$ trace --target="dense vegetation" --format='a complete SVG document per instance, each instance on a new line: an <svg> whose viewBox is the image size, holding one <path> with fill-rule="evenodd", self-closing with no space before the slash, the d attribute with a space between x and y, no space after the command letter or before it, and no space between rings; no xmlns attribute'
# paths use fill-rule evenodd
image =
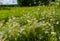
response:
<svg viewBox="0 0 60 41"><path fill-rule="evenodd" d="M18 0L18 4L21 6L31 6L42 5L48 5L50 1L53 2L55 2L55 0Z"/></svg>
<svg viewBox="0 0 60 41"><path fill-rule="evenodd" d="M0 40L3 41L60 41L60 9L52 6L48 7L50 6L38 6L36 7L23 7L13 8L15 7L11 8L9 9L11 10L0 10Z"/></svg>
<svg viewBox="0 0 60 41"><path fill-rule="evenodd" d="M60 1L56 0L56 2L51 5L51 3L48 7L48 5L44 6L46 5L39 6L41 5L32 7L31 6L29 7L7 7L9 8L5 7L4 8L0 7L1 11L0 9L0 41L60 41L60 10L59 5L60 7ZM21 3L23 0L20 0Z"/></svg>

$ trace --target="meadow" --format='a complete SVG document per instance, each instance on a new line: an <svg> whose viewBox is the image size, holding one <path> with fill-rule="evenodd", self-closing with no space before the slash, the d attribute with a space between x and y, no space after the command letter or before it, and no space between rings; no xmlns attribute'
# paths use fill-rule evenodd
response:
<svg viewBox="0 0 60 41"><path fill-rule="evenodd" d="M38 6L34 7L15 7L9 8L9 11L8 9L2 10L0 10L0 41L60 41L60 8L59 8L52 6Z"/></svg>

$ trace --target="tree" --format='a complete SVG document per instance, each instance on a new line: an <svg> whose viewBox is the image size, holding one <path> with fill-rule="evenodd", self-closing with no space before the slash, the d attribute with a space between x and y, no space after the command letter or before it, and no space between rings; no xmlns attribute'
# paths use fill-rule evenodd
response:
<svg viewBox="0 0 60 41"><path fill-rule="evenodd" d="M43 5L50 5L48 4L52 1L56 1L54 0L18 0L18 5L21 6L35 6L40 4ZM40 3L39 4L39 2L40 2Z"/></svg>

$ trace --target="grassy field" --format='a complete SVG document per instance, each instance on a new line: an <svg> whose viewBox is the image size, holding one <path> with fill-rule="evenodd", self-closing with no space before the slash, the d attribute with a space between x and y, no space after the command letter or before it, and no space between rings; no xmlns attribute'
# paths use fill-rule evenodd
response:
<svg viewBox="0 0 60 41"><path fill-rule="evenodd" d="M8 9L2 10L0 10L0 41L60 41L60 9L52 6L48 7L50 6L38 6L36 7L15 7L9 8L9 11Z"/></svg>

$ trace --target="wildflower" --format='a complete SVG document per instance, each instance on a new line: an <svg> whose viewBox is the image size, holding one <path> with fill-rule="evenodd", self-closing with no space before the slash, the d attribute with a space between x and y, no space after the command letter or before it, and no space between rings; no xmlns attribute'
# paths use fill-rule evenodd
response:
<svg viewBox="0 0 60 41"><path fill-rule="evenodd" d="M45 23L49 26L50 26L52 25L48 22Z"/></svg>
<svg viewBox="0 0 60 41"><path fill-rule="evenodd" d="M30 18L29 14L27 17L28 18Z"/></svg>
<svg viewBox="0 0 60 41"><path fill-rule="evenodd" d="M9 39L11 36L12 35L9 35Z"/></svg>
<svg viewBox="0 0 60 41"><path fill-rule="evenodd" d="M1 35L4 33L0 32L0 36Z"/></svg>
<svg viewBox="0 0 60 41"><path fill-rule="evenodd" d="M51 34L56 34L56 32L51 32Z"/></svg>
<svg viewBox="0 0 60 41"><path fill-rule="evenodd" d="M42 14L46 14L48 12L46 10L41 13Z"/></svg>
<svg viewBox="0 0 60 41"><path fill-rule="evenodd" d="M53 19L50 19L50 21L53 21Z"/></svg>
<svg viewBox="0 0 60 41"><path fill-rule="evenodd" d="M13 19L9 18L9 22L10 21Z"/></svg>
<svg viewBox="0 0 60 41"><path fill-rule="evenodd" d="M28 23L32 22L30 21L32 20L27 20Z"/></svg>
<svg viewBox="0 0 60 41"><path fill-rule="evenodd" d="M25 29L23 28L18 32L22 33Z"/></svg>
<svg viewBox="0 0 60 41"><path fill-rule="evenodd" d="M41 8L40 3L39 6L36 6L40 9Z"/></svg>
<svg viewBox="0 0 60 41"><path fill-rule="evenodd" d="M35 27L40 27L40 23L36 23Z"/></svg>
<svg viewBox="0 0 60 41"><path fill-rule="evenodd" d="M46 24L41 24L44 26L46 26Z"/></svg>
<svg viewBox="0 0 60 41"><path fill-rule="evenodd" d="M50 32L46 31L45 31L46 34Z"/></svg>
<svg viewBox="0 0 60 41"><path fill-rule="evenodd" d="M59 24L59 21L57 21L56 24Z"/></svg>
<svg viewBox="0 0 60 41"><path fill-rule="evenodd" d="M9 33L11 33L11 30L9 30Z"/></svg>
<svg viewBox="0 0 60 41"><path fill-rule="evenodd" d="M55 11L53 11L53 14L55 14Z"/></svg>
<svg viewBox="0 0 60 41"><path fill-rule="evenodd" d="M11 18L14 20L17 18L15 17Z"/></svg>
<svg viewBox="0 0 60 41"><path fill-rule="evenodd" d="M45 23L45 21L42 22Z"/></svg>
<svg viewBox="0 0 60 41"><path fill-rule="evenodd" d="M60 41L60 37L59 35L59 39Z"/></svg>
<svg viewBox="0 0 60 41"><path fill-rule="evenodd" d="M18 39L16 38L15 38L15 41Z"/></svg>
<svg viewBox="0 0 60 41"><path fill-rule="evenodd" d="M13 25L14 27L19 26L19 23L15 22L13 22Z"/></svg>

